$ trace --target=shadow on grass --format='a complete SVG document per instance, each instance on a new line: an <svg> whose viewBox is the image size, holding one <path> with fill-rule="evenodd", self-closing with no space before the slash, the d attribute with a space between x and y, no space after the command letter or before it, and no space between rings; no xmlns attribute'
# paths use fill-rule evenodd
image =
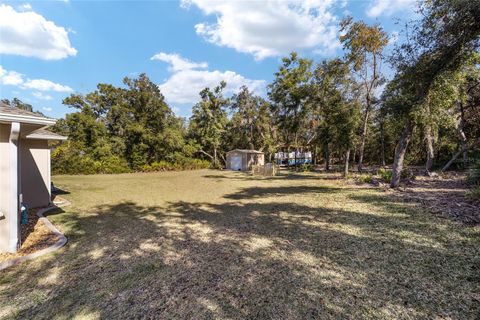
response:
<svg viewBox="0 0 480 320"><path fill-rule="evenodd" d="M476 261L470 254L479 252L453 229L446 238L442 234L444 225L424 219L419 226L417 218L407 207L397 204L385 206L381 197L355 200L378 208L385 214L377 214L364 210L348 211L273 201L266 203L241 203L234 201L218 204L205 202L193 203L182 201L170 203L165 207L143 206L130 202L100 206L81 214L70 208L53 213L56 222L63 225L70 243L56 255L47 257L35 264L25 264L0 275L0 304L15 305L14 318L69 318L78 317L107 318L189 318L282 319L391 317L432 318L437 317L468 318L478 314L479 306L474 300ZM251 188L228 197L235 200L267 194L274 196L283 192L303 194L310 192L332 192L327 188L296 187L283 191L272 188Z"/></svg>
<svg viewBox="0 0 480 320"><path fill-rule="evenodd" d="M256 180L260 181L291 180L293 181L298 180L340 180L342 177L340 173L330 172L309 172L301 173L284 169L282 169L276 176L266 177L258 176L254 176L249 172L244 172L230 171L224 174L209 174L203 175L204 178L215 179L218 181L221 181L225 179L236 181L243 181Z"/></svg>
<svg viewBox="0 0 480 320"><path fill-rule="evenodd" d="M231 194L225 196L225 198L238 200L243 199L249 199L263 197L277 196L297 194L305 195L317 193L329 193L340 192L346 190L346 188L340 188L320 186L281 186L279 187L255 187L245 188L238 192Z"/></svg>

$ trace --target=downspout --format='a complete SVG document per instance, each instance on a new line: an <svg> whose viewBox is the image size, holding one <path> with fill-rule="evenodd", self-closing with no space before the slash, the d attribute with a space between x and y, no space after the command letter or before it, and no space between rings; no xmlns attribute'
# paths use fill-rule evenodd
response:
<svg viewBox="0 0 480 320"><path fill-rule="evenodd" d="M10 150L10 204L8 220L9 218L9 243L8 250L13 253L18 250L19 242L19 230L18 219L19 207L18 200L19 194L18 174L19 176L18 159L18 141L20 130L20 122L12 122L11 127L9 140Z"/></svg>

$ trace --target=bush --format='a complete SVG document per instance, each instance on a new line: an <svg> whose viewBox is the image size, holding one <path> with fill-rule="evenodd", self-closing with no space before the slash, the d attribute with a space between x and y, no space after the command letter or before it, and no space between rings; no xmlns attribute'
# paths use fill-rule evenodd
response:
<svg viewBox="0 0 480 320"><path fill-rule="evenodd" d="M52 157L52 170L54 174L95 174L106 173L104 174L123 173L130 172L128 165L124 160L116 156L111 156L105 157L100 160L94 160L88 155L84 155L80 154L59 156L58 154Z"/></svg>
<svg viewBox="0 0 480 320"><path fill-rule="evenodd" d="M480 200L480 160L473 165L474 166L470 169L468 177L468 182L472 185L472 189L468 192L468 195L472 198L478 200Z"/></svg>
<svg viewBox="0 0 480 320"><path fill-rule="evenodd" d="M473 187L468 193L468 197L469 196L474 199L476 200L480 200L480 186L475 186L477 187Z"/></svg>
<svg viewBox="0 0 480 320"><path fill-rule="evenodd" d="M308 172L313 171L313 165L311 164L302 164L297 167L297 171L304 172Z"/></svg>
<svg viewBox="0 0 480 320"><path fill-rule="evenodd" d="M480 160L476 162L470 170L469 172L468 179L469 183L473 185L480 186Z"/></svg>
<svg viewBox="0 0 480 320"><path fill-rule="evenodd" d="M117 156L110 156L104 157L99 161L97 161L97 173L113 174L118 173L124 173L131 172L131 171L128 165L127 161Z"/></svg>
<svg viewBox="0 0 480 320"><path fill-rule="evenodd" d="M401 180L414 180L416 179L416 175L415 174L412 170L408 168L404 168L401 172L400 176Z"/></svg>
<svg viewBox="0 0 480 320"><path fill-rule="evenodd" d="M372 183L373 181L373 176L370 174L366 174L364 175L359 175L355 177L355 180L359 183L365 184L366 183Z"/></svg>
<svg viewBox="0 0 480 320"><path fill-rule="evenodd" d="M378 170L378 173L377 173L381 180L388 183L389 182L391 181L392 175L392 171L382 168Z"/></svg>
<svg viewBox="0 0 480 320"><path fill-rule="evenodd" d="M183 159L177 159L177 162L160 161L145 165L142 167L142 171L146 172L165 171L193 170L209 168L210 166L210 162L205 160L184 157Z"/></svg>

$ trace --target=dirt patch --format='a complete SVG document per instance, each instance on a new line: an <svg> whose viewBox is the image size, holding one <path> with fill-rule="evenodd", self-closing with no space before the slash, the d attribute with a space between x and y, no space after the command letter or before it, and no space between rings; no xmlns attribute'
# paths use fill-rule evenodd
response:
<svg viewBox="0 0 480 320"><path fill-rule="evenodd" d="M29 212L28 223L24 225L21 225L21 234L22 244L17 253L0 253L0 262L2 262L27 255L48 247L54 244L58 241L58 237L49 230L39 219L36 213L40 209L30 209Z"/></svg>
<svg viewBox="0 0 480 320"><path fill-rule="evenodd" d="M420 204L425 207L430 211L441 215L451 217L466 224L480 226L480 202L467 197L468 189L465 176L461 175L453 175L442 177L418 177L406 186L399 189L390 191L393 197L400 199L405 202L411 202Z"/></svg>

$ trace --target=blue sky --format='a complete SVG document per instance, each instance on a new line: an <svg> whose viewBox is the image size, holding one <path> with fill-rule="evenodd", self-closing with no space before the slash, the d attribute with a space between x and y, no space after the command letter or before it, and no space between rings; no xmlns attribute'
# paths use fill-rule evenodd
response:
<svg viewBox="0 0 480 320"><path fill-rule="evenodd" d="M338 42L338 22L347 14L370 23L380 23L386 31L394 36L401 28L396 22L410 19L414 12L412 0L383 0L361 1L346 0L272 1L232 1L226 2L201 0L175 1L70 1L0 1L0 98L18 97L51 117L61 117L72 110L61 104L62 99L73 93L85 94L95 89L97 83L109 83L120 86L124 76L134 77L143 71L158 85L176 114L188 117L202 87L214 85L223 79L228 83L227 94L233 93L243 84L260 94L265 94L265 84L271 81L282 56L293 50L316 61L343 54Z"/></svg>

